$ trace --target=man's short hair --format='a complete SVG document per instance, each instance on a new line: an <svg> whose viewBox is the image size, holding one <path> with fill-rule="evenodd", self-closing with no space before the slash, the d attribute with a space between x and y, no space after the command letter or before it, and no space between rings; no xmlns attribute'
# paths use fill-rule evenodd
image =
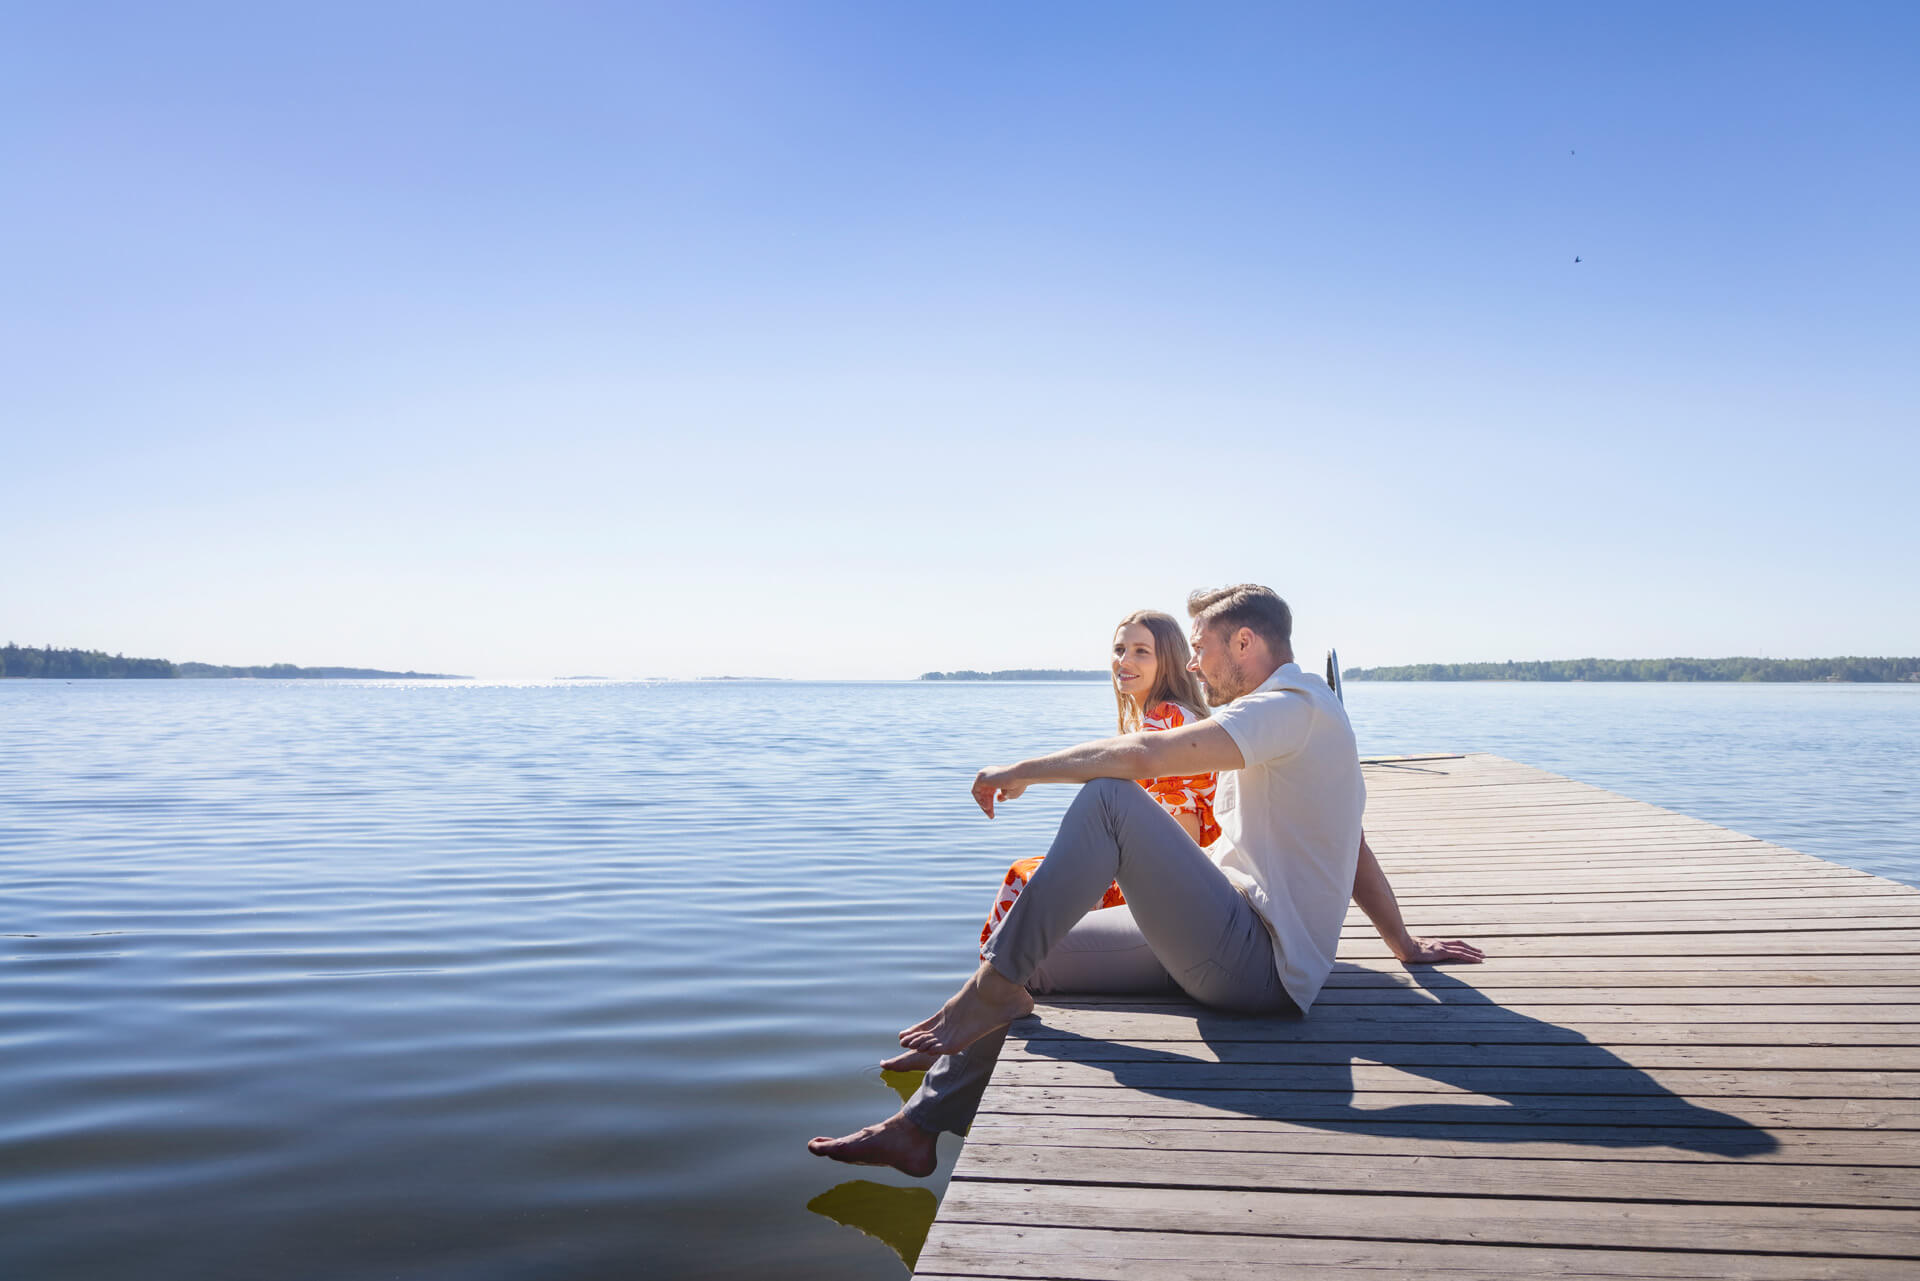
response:
<svg viewBox="0 0 1920 1281"><path fill-rule="evenodd" d="M1209 630L1221 626L1229 635L1244 626L1263 639L1275 654L1291 654L1291 612L1285 601L1270 588L1256 584L1239 584L1222 588L1196 590L1189 595L1186 606L1189 616Z"/></svg>

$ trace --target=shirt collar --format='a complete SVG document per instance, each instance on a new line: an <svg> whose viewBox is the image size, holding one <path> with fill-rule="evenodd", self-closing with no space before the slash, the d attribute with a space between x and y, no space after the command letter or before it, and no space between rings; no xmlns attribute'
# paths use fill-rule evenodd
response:
<svg viewBox="0 0 1920 1281"><path fill-rule="evenodd" d="M1302 673L1296 662L1289 661L1280 665L1269 677L1250 693L1270 692L1275 689L1294 687Z"/></svg>

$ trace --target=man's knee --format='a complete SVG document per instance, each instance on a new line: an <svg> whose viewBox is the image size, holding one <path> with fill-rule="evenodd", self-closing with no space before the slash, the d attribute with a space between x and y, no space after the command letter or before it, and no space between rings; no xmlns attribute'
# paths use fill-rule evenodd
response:
<svg viewBox="0 0 1920 1281"><path fill-rule="evenodd" d="M1118 839L1122 831L1130 828L1148 812L1159 813L1159 806L1146 791L1134 781L1110 778L1099 778L1084 783L1068 813L1079 811L1081 821L1094 821Z"/></svg>
<svg viewBox="0 0 1920 1281"><path fill-rule="evenodd" d="M1130 801L1134 795L1145 796L1144 790L1131 781L1113 778L1097 778L1082 784L1082 794L1093 800L1108 805Z"/></svg>

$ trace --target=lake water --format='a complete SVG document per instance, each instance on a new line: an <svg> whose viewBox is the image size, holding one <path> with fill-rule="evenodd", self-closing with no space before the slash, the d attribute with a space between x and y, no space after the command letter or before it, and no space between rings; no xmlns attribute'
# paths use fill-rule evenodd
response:
<svg viewBox="0 0 1920 1281"><path fill-rule="evenodd" d="M1042 848L1068 792L1038 788L988 823L966 795L973 770L1110 731L1112 698L1100 684L482 684L5 681L0 695L0 1277L91 1279L388 1278L505 1281L646 1277L901 1278L906 1268L888 1245L827 1215L912 1237L959 1146L945 1138L941 1176L924 1184L810 1158L803 1141L878 1118L897 1102L870 1065L899 1027L931 1010L971 966L978 922L1008 861ZM1489 750L1910 883L1920 883L1920 687L1699 685L1354 685L1347 694L1364 753Z"/></svg>

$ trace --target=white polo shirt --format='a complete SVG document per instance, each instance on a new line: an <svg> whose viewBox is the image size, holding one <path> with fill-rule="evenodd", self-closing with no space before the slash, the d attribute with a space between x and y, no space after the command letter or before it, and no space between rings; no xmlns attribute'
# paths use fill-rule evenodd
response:
<svg viewBox="0 0 1920 1281"><path fill-rule="evenodd" d="M1220 773L1214 808L1223 833L1208 852L1267 923L1281 984L1303 1012L1312 1004L1331 969L1354 884L1365 794L1354 735L1342 705L1324 681L1290 662L1281 666L1255 690L1215 710L1213 720L1231 735L1245 759L1245 768Z"/></svg>

